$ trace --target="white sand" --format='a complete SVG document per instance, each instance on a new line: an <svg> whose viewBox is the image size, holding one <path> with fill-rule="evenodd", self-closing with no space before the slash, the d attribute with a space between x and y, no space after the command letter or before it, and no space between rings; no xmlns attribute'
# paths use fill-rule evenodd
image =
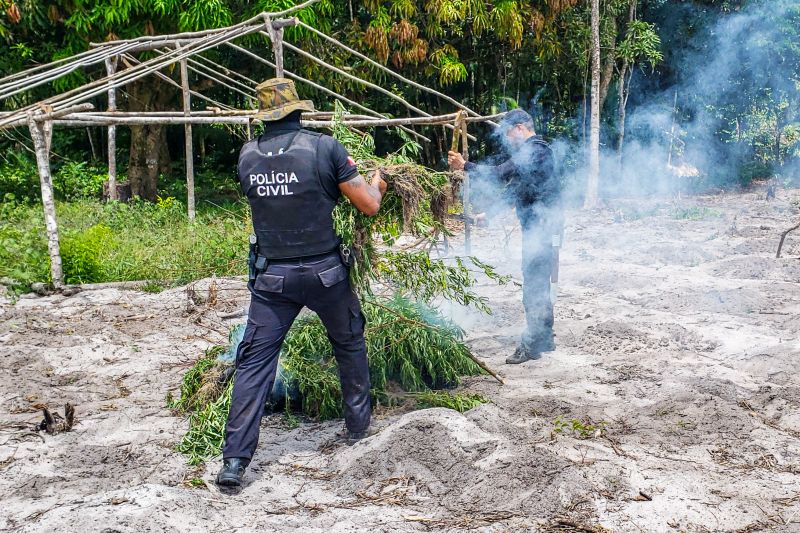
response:
<svg viewBox="0 0 800 533"><path fill-rule="evenodd" d="M175 389L187 365L207 346L221 341L234 320L219 317L246 304L248 295L241 280L221 280L218 306L188 305L184 288L153 294L113 290L86 292L70 297L26 298L0 306L0 528L19 531L195 531L219 529L249 531L509 531L554 530L560 520L618 531L800 531L800 286L800 234L789 236L782 260L773 259L779 234L799 213L788 201L800 194L782 190L777 201L766 203L756 194L693 198L681 205L705 205L723 215L698 221L672 219L670 204L615 203L615 209L661 210L640 220L620 221L613 211L570 213L562 258L561 293L556 309L557 351L536 362L511 367L502 363L513 350L523 321L520 288L481 281L479 288L495 311L491 318L445 306L467 329L474 352L505 377L505 387L484 376L468 379L462 388L488 396L493 402L462 415L445 409L377 415L379 434L350 448L334 442L341 423L306 423L290 431L279 416L265 418L259 448L240 495L222 495L212 486L219 462L194 471L173 448L188 425L165 409L165 394ZM478 256L519 279L518 230L504 243L509 226L477 230L473 247ZM36 436L28 430L42 417L33 405L44 402L52 408L69 401L76 405L78 424L69 434ZM605 432L582 439L553 431L556 418L604 424ZM192 489L182 481L201 477L207 485ZM197 294L205 295L209 280L196 283Z"/></svg>

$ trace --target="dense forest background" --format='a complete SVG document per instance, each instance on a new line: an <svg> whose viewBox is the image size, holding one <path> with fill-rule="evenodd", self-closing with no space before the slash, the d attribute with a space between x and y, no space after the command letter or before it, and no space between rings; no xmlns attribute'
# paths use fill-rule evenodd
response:
<svg viewBox="0 0 800 533"><path fill-rule="evenodd" d="M765 179L778 186L796 186L800 181L800 2L794 0L600 0L599 9L600 198L738 189ZM533 113L537 131L553 144L571 205L580 205L587 187L591 98L591 4L589 0L347 0L322 0L297 13L302 20L407 77L445 93L484 114L520 107ZM128 179L140 198L128 204L99 202L107 172L107 136L103 127L55 129L51 157L65 281L163 280L153 290L207 276L246 273L245 256L250 212L238 193L234 177L238 150L248 134L243 127L197 125L193 128L198 220L187 220L183 126L117 127L118 179ZM226 26L264 11L279 11L295 4L289 0L55 0L0 0L0 75L6 75L85 51L92 42ZM39 198L39 178L27 129L0 130L0 284L16 292L30 291L33 283L51 281L46 233ZM366 62L328 44L304 28L288 28L285 38L332 64L385 87L434 115L455 111L452 104L403 84ZM374 110L402 117L409 112L395 101L285 49L285 68ZM118 89L117 106L126 111L182 109L181 93L167 83L151 77ZM22 92L1 101L2 110L15 109L106 75L103 67L72 72L53 83ZM203 53L205 58L256 81L274 77L273 70L227 46ZM190 72L191 89L240 109L256 106L249 93L217 85L197 72ZM440 126L421 130L433 141L422 145L415 158L429 167L443 170L451 133ZM489 125L476 125L469 153L473 160L499 153ZM408 146L395 129L375 128L375 152L380 155ZM248 36L237 43L271 60L271 43L263 36ZM300 96L314 100L319 110L335 109L332 98L299 82ZM106 109L106 97L96 98L95 109ZM179 81L179 68L162 73ZM203 100L192 98L194 108L205 108Z"/></svg>
<svg viewBox="0 0 800 533"><path fill-rule="evenodd" d="M659 191L682 179L695 188L744 185L757 178L796 179L800 149L800 3L792 0L602 0L601 27L602 190L607 194ZM323 0L299 13L301 19L412 79L438 89L485 114L520 106L534 115L539 133L556 143L566 178L580 183L588 128L590 57L589 2L574 0L374 0L338 2ZM54 0L0 0L0 40L0 70L4 75L86 50L90 42L229 25L261 11L275 11L293 5L292 0ZM155 183L164 197L183 195L183 127L150 126L119 129L118 151L121 171ZM53 142L56 185L60 196L99 195L98 183L105 173L105 136L102 128L58 129ZM206 197L236 194L232 175L244 132L225 127L195 126L198 193ZM432 113L452 112L452 106L414 88L403 87L363 61L336 50L303 29L291 29L286 38L326 60L391 89ZM0 199L36 199L38 184L27 132L21 130L0 135ZM285 67L372 108L399 117L408 112L395 102L287 51ZM148 78L123 89L120 108L131 111L180 108L180 93L166 83ZM73 73L50 86L44 86L2 102L8 110L104 75L100 69ZM272 70L227 47L206 53L209 58L258 81L273 76ZM255 105L243 96L193 73L192 88L238 108ZM443 128L430 128L421 157L425 164L441 168L448 140ZM313 99L321 110L333 109L331 98L299 83L300 96ZM488 130L481 130L481 142L470 147L473 158L496 151ZM378 152L395 149L400 140L390 131L376 131ZM271 58L269 43L259 36L242 39L248 48ZM96 108L106 108L105 98L97 98ZM156 146L155 153L142 150L138 146Z"/></svg>

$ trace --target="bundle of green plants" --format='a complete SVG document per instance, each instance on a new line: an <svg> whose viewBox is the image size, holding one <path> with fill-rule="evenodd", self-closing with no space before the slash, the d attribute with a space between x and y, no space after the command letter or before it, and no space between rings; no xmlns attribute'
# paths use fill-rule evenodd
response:
<svg viewBox="0 0 800 533"><path fill-rule="evenodd" d="M452 236L444 224L450 207L458 202L456 195L461 178L451 173L435 171L415 162L414 157L419 155L422 148L401 130L395 131L403 143L397 151L378 158L374 153L374 139L370 135L350 129L339 119L345 110L337 103L333 135L344 145L355 160L362 175L367 175L374 170L379 170L387 183L387 192L382 201L379 215L372 217L364 216L347 201L343 199L333 212L335 227L343 242L354 250L357 261L351 272L351 281L359 294L372 294L374 282L428 303L440 296L465 305L476 304L483 312L490 312L484 301L468 288L474 283L474 273L479 272L501 283L506 283L510 278L498 275L490 265L483 263L474 257L456 257L449 261L431 256L430 249L440 236ZM416 236L421 246L402 249L391 248L402 234Z"/></svg>
<svg viewBox="0 0 800 533"><path fill-rule="evenodd" d="M408 395L416 401L418 406L426 408L440 407L455 410L459 412L465 412L489 401L480 394L457 394L450 391L440 390L430 390Z"/></svg>
<svg viewBox="0 0 800 533"><path fill-rule="evenodd" d="M445 407L462 411L470 409L486 401L481 396L456 394L447 390L457 386L462 376L479 374L481 370L470 357L468 348L463 342L464 333L459 327L428 305L399 296L388 299L366 298L362 307L367 320L365 338L367 343L373 401L377 404L391 405L397 392L389 393L388 388L409 392L403 398L414 400L419 407ZM280 390L286 391L285 410L296 409L314 420L329 420L342 416L340 380L324 326L315 314L307 314L297 320L288 334L280 355ZM219 358L220 354L233 352L237 341L232 339L233 346L216 348L205 352L183 377L178 398L167 398L170 408L189 414L189 430L177 448L194 464L219 453L222 443L225 422L230 405L232 360ZM290 390L299 392L299 401L295 405L290 399Z"/></svg>

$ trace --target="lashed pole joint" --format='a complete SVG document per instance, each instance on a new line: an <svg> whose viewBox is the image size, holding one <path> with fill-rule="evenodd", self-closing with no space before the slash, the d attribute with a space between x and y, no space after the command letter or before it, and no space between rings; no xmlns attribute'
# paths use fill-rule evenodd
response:
<svg viewBox="0 0 800 533"><path fill-rule="evenodd" d="M294 26L298 24L299 20L295 18L277 20L273 21L267 13L264 17L266 29L272 44L276 67L276 77L280 78L284 78L283 38L284 28L288 26Z"/></svg>

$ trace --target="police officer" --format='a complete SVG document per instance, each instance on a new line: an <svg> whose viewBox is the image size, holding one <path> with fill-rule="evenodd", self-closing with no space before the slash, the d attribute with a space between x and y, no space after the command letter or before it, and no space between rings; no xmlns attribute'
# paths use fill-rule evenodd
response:
<svg viewBox="0 0 800 533"><path fill-rule="evenodd" d="M275 379L279 353L288 330L303 307L307 306L318 314L327 331L339 368L348 440L365 438L370 422L370 385L364 331L365 322L358 299L351 288L345 263L349 256L342 253L341 242L334 229L332 212L342 193L363 213L371 217L378 212L386 184L377 172L367 184L342 145L332 137L301 129L300 112L314 110L312 101L299 101L293 81L276 77L256 87L260 107L256 118L265 122L265 133L242 146L238 163L238 181L251 206L255 239L251 238L250 281L251 301L246 329L236 357L236 371L223 451L223 466L217 477L217 485L240 487L243 475L256 449L262 413Z"/></svg>
<svg viewBox="0 0 800 533"><path fill-rule="evenodd" d="M502 118L497 135L508 153L504 161L497 165L467 163L459 153L450 151L447 158L452 170L466 170L478 190L486 190L488 184L496 191L500 191L514 202L517 217L522 229L522 244L523 302L526 318L526 328L516 352L505 360L510 365L541 358L541 353L555 350L553 327L554 320L551 293L551 277L557 257L553 245L559 245L563 222L560 198L561 188L555 172L554 157L549 145L535 133L532 117L525 110L517 109L509 112Z"/></svg>

